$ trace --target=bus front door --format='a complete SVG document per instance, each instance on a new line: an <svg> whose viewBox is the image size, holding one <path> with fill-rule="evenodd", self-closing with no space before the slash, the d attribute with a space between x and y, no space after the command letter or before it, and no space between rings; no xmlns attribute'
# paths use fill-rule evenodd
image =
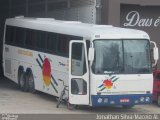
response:
<svg viewBox="0 0 160 120"><path fill-rule="evenodd" d="M69 58L69 101L71 104L80 105L89 105L89 74L88 63L87 56L86 43L82 41L75 40L71 40L73 41L70 41Z"/></svg>

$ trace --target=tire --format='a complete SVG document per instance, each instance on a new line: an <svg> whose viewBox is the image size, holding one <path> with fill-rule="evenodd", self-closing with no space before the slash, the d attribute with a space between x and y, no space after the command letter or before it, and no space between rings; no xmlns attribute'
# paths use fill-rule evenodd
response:
<svg viewBox="0 0 160 120"><path fill-rule="evenodd" d="M123 105L122 107L125 109L130 109L134 107L134 105Z"/></svg>
<svg viewBox="0 0 160 120"><path fill-rule="evenodd" d="M36 93L35 86L34 78L32 72L28 72L27 74L26 72L26 81L28 81L28 88L29 92L34 93Z"/></svg>
<svg viewBox="0 0 160 120"><path fill-rule="evenodd" d="M157 104L160 108L160 93L157 98Z"/></svg>
<svg viewBox="0 0 160 120"><path fill-rule="evenodd" d="M18 79L18 87L21 88L20 85L20 78L22 73L23 75L23 71L24 72L22 67L20 67L18 71L18 77L17 75Z"/></svg>
<svg viewBox="0 0 160 120"><path fill-rule="evenodd" d="M22 72L20 75L19 85L21 90L25 92L29 91L28 90L28 82L26 81L26 77L24 76L26 76L25 72Z"/></svg>

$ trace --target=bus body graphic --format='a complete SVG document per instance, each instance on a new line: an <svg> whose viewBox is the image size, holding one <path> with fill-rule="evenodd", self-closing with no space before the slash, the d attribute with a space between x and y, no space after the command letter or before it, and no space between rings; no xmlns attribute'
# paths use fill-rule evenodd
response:
<svg viewBox="0 0 160 120"><path fill-rule="evenodd" d="M43 79L46 86L52 85L51 84L51 66L49 61L48 58L45 58L43 64L42 75L43 73Z"/></svg>
<svg viewBox="0 0 160 120"><path fill-rule="evenodd" d="M108 79L102 81L104 82L97 88L101 89L99 90L102 91L105 89L112 89L113 87L116 88L116 86L114 86L114 82L116 82L119 78L115 76L112 77Z"/></svg>
<svg viewBox="0 0 160 120"><path fill-rule="evenodd" d="M49 87L51 85L55 91L57 94L58 92L56 88L55 85L58 86L57 82L56 81L52 75L51 70L51 65L48 58L45 58L44 61L39 53L38 56L40 60L40 62L37 58L36 60L42 70L42 74L44 83L46 87ZM42 63L40 63L41 60ZM54 84L52 83L54 82ZM53 79L53 82L52 81Z"/></svg>

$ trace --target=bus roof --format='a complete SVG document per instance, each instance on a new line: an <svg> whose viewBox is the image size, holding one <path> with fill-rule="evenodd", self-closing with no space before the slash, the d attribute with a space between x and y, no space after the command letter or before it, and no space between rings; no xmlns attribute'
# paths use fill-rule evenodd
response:
<svg viewBox="0 0 160 120"><path fill-rule="evenodd" d="M97 36L97 39L132 39L149 39L149 37L147 33L143 31L132 29L115 27L110 25L99 25L83 23L76 21L66 21L56 20L52 18L34 18L20 17L16 17L14 18L10 18L6 20L6 25L8 25L20 27L33 29L45 31L58 33L71 35L83 37L86 39L90 40L91 39L96 39Z"/></svg>

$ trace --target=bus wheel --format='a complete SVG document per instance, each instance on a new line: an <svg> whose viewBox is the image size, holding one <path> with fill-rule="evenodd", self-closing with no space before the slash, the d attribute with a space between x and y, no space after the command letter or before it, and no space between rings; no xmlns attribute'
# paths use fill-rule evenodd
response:
<svg viewBox="0 0 160 120"><path fill-rule="evenodd" d="M23 67L19 67L18 72L18 87L21 88L20 84L20 80L21 76L24 71Z"/></svg>
<svg viewBox="0 0 160 120"><path fill-rule="evenodd" d="M28 72L27 76L26 74L26 79L28 82L29 91L32 93L36 93L35 87L34 78L32 72Z"/></svg>
<svg viewBox="0 0 160 120"><path fill-rule="evenodd" d="M159 94L157 99L157 103L160 108L160 94Z"/></svg>
<svg viewBox="0 0 160 120"><path fill-rule="evenodd" d="M28 86L27 82L25 78L25 72L22 72L20 75L19 85L21 90L25 92L29 91L28 90Z"/></svg>
<svg viewBox="0 0 160 120"><path fill-rule="evenodd" d="M123 105L122 107L125 109L130 109L134 107L134 105Z"/></svg>

